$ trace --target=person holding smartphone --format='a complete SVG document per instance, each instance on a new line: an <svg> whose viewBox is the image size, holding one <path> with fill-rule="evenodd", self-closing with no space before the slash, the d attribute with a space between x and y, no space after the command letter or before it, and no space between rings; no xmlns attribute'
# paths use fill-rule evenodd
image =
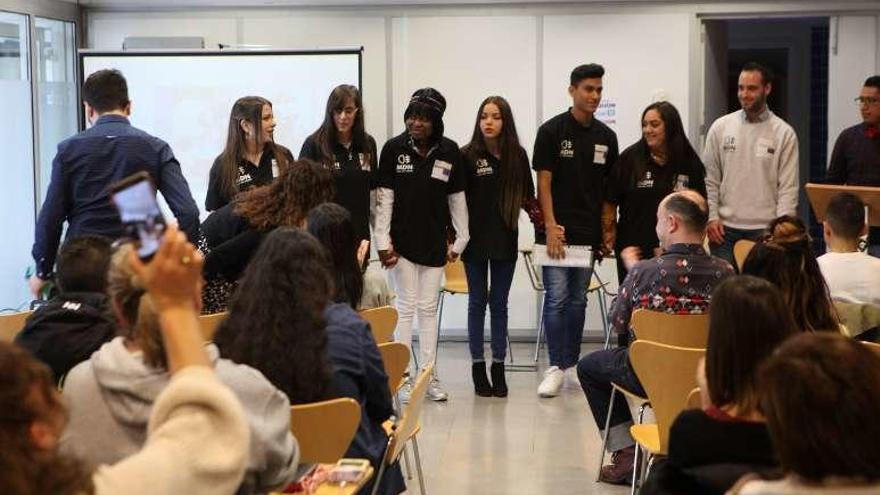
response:
<svg viewBox="0 0 880 495"><path fill-rule="evenodd" d="M545 243L549 258L564 258L565 245L588 246L602 253L601 210L607 173L618 159L617 134L594 116L602 97L604 68L596 63L576 67L571 73L568 91L573 105L566 111L545 122L538 130L534 147L533 166L538 176L538 197L544 216L546 231L536 236L536 243ZM585 291L591 272L591 268L543 266L543 281L546 291L543 310L550 365L538 389L539 397L556 397L563 383L565 370L573 369L578 362L586 311Z"/></svg>
<svg viewBox="0 0 880 495"><path fill-rule="evenodd" d="M110 185L136 172L145 171L166 200L178 223L191 242L196 242L199 234L199 212L181 168L169 145L160 139L132 126L129 121L131 110L127 83L121 72L107 69L89 75L82 88L85 115L90 128L61 142L53 162L52 173L45 201L37 219L32 254L36 264L36 274L28 281L34 297L38 298L46 282L51 279L63 228L67 222L66 239L89 235L100 235L113 240L124 235L119 215L109 199Z"/></svg>
<svg viewBox="0 0 880 495"><path fill-rule="evenodd" d="M414 92L404 114L406 130L383 145L379 166L375 240L382 265L390 270L397 294L398 340L410 345L414 317L418 314L420 331L418 364L423 367L434 361L439 330L437 312L443 268L448 261L455 261L464 250L469 240L467 204L464 191L466 178L460 150L455 142L443 136L443 115L447 102L440 92L433 88L423 88ZM427 397L435 401L446 401L449 395L441 388L435 374L428 387ZM457 237L451 245L447 241L447 228L451 223ZM402 392L402 399L408 400L410 385L409 381Z"/></svg>
<svg viewBox="0 0 880 495"><path fill-rule="evenodd" d="M472 377L476 395L506 397L508 391L504 374L507 345L507 303L518 253L518 225L520 211L535 192L527 154L520 145L510 105L501 96L490 96L483 101L479 108L471 140L462 150L466 166L468 181L466 192L471 239L462 255L469 289L468 320L469 345L472 359ZM491 384L487 378L483 344L484 323L487 302L491 312Z"/></svg>
<svg viewBox="0 0 880 495"><path fill-rule="evenodd" d="M334 202L346 208L350 212L356 240L370 240L371 205L375 202L375 174L377 167L377 149L375 141L365 130L363 106L358 88L350 85L340 85L335 88L328 97L324 120L319 129L305 139L298 159L307 158L330 166L334 173L336 192Z"/></svg>
<svg viewBox="0 0 880 495"><path fill-rule="evenodd" d="M228 126L226 143L223 151L215 160L210 170L208 190L205 201L206 211L214 211L229 203L237 194L252 188L268 184L280 175L280 171L293 161L293 156L288 149L274 142L274 132L276 124L271 101L258 96L248 96L237 99L231 110Z"/></svg>

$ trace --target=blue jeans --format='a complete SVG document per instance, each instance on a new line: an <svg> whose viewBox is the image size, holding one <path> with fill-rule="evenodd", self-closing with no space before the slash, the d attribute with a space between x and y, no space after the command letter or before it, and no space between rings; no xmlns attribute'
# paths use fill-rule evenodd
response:
<svg viewBox="0 0 880 495"><path fill-rule="evenodd" d="M508 329L508 298L514 273L516 260L491 260L485 261L464 262L469 291L468 310L468 327L469 347L473 361L485 361L483 345L485 315L487 303L490 309L491 347L493 362L504 362L506 355L506 344ZM491 283L489 278L491 273Z"/></svg>
<svg viewBox="0 0 880 495"><path fill-rule="evenodd" d="M544 266L542 269L545 292L543 321L546 337L550 365L564 369L577 365L583 335L586 310L586 285L591 273L591 269Z"/></svg>
<svg viewBox="0 0 880 495"><path fill-rule="evenodd" d="M644 389L629 363L627 347L618 347L613 349L591 352L577 363L577 374L594 418L602 435L611 401L612 381L633 393L645 396ZM609 422L608 451L613 452L634 444L628 428L634 423L626 400L622 393L616 393L614 401L612 415Z"/></svg>
<svg viewBox="0 0 880 495"><path fill-rule="evenodd" d="M739 271L741 267L737 267L734 259L733 248L736 242L744 239L757 241L765 231L764 229L747 230L724 226L724 239L721 244L717 244L710 242L710 251L712 255L722 258L726 260Z"/></svg>

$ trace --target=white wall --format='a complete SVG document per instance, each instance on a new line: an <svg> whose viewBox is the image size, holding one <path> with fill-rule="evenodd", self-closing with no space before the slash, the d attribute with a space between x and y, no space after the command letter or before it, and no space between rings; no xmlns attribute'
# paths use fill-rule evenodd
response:
<svg viewBox="0 0 880 495"><path fill-rule="evenodd" d="M240 9L177 10L157 13L93 11L88 14L88 48L119 49L125 35L204 36L209 43L270 45L275 48L309 48L319 46L364 45L364 91L369 130L380 142L402 130L402 113L410 92L427 84L438 88L447 98L446 126L448 135L462 144L469 138L479 102L490 94L502 94L511 102L523 144L530 153L537 125L569 106L566 90L570 70L577 64L596 61L606 66L605 97L617 103L616 129L622 150L639 138L639 116L645 105L661 96L677 105L686 127L695 134L700 114L702 55L698 28L701 16L827 14L828 4L804 1L800 2L707 3L596 4L431 6ZM537 312L535 296L519 263L510 301L510 327L513 335L533 335ZM444 334L463 334L466 315L466 297L448 297L443 322ZM865 28L853 32L847 48L851 58L864 61ZM839 2L834 9L857 11L877 10L876 4L865 2ZM829 100L829 112L855 113L848 90L845 104ZM605 262L598 272L616 288L616 273L613 262ZM596 309L598 305L591 302L587 326L592 332L601 328ZM532 243L532 227L522 219L520 246ZM876 26L876 17L852 14L853 20ZM843 84L835 77L832 59L832 84ZM864 80L862 69L852 80ZM856 69L845 67L839 77Z"/></svg>
<svg viewBox="0 0 880 495"><path fill-rule="evenodd" d="M860 122L859 109L853 101L859 93L866 78L872 75L880 74L880 33L877 28L880 23L880 16L864 16L846 15L831 18L831 37L829 48L828 131L828 159L837 137L842 130Z"/></svg>

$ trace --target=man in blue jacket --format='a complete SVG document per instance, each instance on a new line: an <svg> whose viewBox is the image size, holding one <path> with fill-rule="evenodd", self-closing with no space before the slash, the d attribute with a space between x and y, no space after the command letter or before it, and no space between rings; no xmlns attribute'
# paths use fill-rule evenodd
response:
<svg viewBox="0 0 880 495"><path fill-rule="evenodd" d="M53 163L52 174L46 198L37 220L32 255L36 263L36 273L29 281L31 290L36 298L46 281L51 277L64 223L68 224L66 238L70 239L84 235L99 235L114 239L123 236L123 228L118 214L110 199L109 185L127 176L140 171L147 171L170 207L182 230L194 244L197 240L199 228L199 212L180 167L169 145L162 140L132 126L128 119L131 109L126 80L118 70L101 70L89 75L82 88L85 112L90 128L60 143Z"/></svg>

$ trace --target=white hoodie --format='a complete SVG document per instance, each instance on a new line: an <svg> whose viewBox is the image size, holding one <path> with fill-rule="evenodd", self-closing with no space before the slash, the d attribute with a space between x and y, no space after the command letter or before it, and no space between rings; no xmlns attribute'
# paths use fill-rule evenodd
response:
<svg viewBox="0 0 880 495"><path fill-rule="evenodd" d="M95 465L114 464L140 451L147 437L147 425L156 399L169 382L168 371L146 367L141 352L130 352L125 346L121 336L103 345L89 360L72 369L65 380L63 393L70 408L70 421L61 440L61 450ZM220 382L228 386L242 403L250 429L250 454L245 478L239 493L264 493L287 484L295 477L299 454L296 442L290 431L290 406L287 396L277 389L257 370L220 358L216 346L208 343L206 350L215 367L215 372Z"/></svg>

